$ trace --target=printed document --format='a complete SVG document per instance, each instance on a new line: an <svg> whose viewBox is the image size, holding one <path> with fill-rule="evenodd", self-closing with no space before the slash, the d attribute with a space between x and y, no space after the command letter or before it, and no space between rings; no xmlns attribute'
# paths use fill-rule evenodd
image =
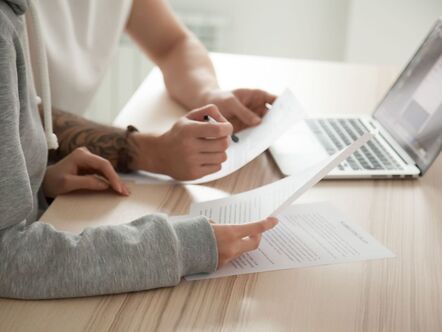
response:
<svg viewBox="0 0 442 332"><path fill-rule="evenodd" d="M194 184L205 183L222 178L236 171L251 161L267 149L282 135L291 127L296 123L305 117L304 111L290 90L286 90L274 103L270 111L264 116L260 125L245 129L235 135L240 139L237 143L231 142L227 152L227 160L222 165L222 170L193 181L186 181L183 183ZM178 182L167 176L154 174L146 172L140 171L127 175L123 175L123 178L134 181L137 183L151 183L161 181Z"/></svg>
<svg viewBox="0 0 442 332"><path fill-rule="evenodd" d="M341 151L314 166L307 169L302 172L253 190L228 197L210 201L195 203L191 205L190 216L206 215L209 219L222 224L240 224L265 218L269 216L275 216L281 221L275 228L264 234L259 249L243 255L213 274L190 276L185 279L193 280L306 266L347 262L351 261L391 257L395 255L381 245L367 233L355 225L350 225L341 214L326 204L290 205L300 196L320 180L340 163L373 137L373 133L366 133Z"/></svg>
<svg viewBox="0 0 442 332"><path fill-rule="evenodd" d="M204 215L217 222L224 223L242 223L265 218L269 216L276 216L287 207L291 205L295 200L324 177L339 164L373 137L373 133L366 133L350 145L340 151L317 164L297 174L292 175L264 186L245 192L224 198L205 202L193 203L190 208L190 215Z"/></svg>
<svg viewBox="0 0 442 332"><path fill-rule="evenodd" d="M196 280L259 272L349 262L394 257L394 254L378 242L358 225L352 224L338 211L326 203L310 203L312 204L293 205L286 208L278 215L279 223L275 228L263 234L260 246L257 250L244 254L238 258L222 267L217 271L211 274L200 274L186 277L187 280ZM225 218L219 223L226 223L229 218Z"/></svg>

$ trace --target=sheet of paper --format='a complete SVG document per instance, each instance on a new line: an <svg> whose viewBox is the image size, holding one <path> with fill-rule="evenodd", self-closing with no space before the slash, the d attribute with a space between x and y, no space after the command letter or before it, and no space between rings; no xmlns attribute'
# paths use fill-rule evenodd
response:
<svg viewBox="0 0 442 332"><path fill-rule="evenodd" d="M202 274L185 277L188 280L196 280L267 271L313 266L394 257L394 254L378 242L369 234L357 225L349 223L342 214L327 203L314 203L310 204L288 206L278 217L280 222L276 227L263 235L260 246L257 250L245 254L211 274Z"/></svg>
<svg viewBox="0 0 442 332"><path fill-rule="evenodd" d="M373 137L373 133L366 133L344 149L329 157L312 167L307 168L304 171L252 190L224 198L191 204L190 215L204 215L217 222L224 223L242 223L265 218L271 215L276 216L287 207L291 205L295 200L324 177L332 170L355 151Z"/></svg>
<svg viewBox="0 0 442 332"><path fill-rule="evenodd" d="M305 117L304 112L298 101L290 90L286 90L274 103L271 110L265 115L260 125L256 127L248 128L240 132L236 135L239 139L238 143L232 142L227 150L227 160L222 166L221 170L197 180L184 182L184 183L195 184L204 183L219 179L228 175L239 169L254 159L268 148L283 134L293 125ZM173 181L170 177L158 175L142 171L127 175L123 175L123 178L134 181L137 183L154 183L160 181Z"/></svg>

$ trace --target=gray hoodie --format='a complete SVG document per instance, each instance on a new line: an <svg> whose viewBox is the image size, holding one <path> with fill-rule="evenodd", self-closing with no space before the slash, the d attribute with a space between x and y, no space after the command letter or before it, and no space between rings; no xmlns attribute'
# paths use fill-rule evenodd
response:
<svg viewBox="0 0 442 332"><path fill-rule="evenodd" d="M47 155L47 146L42 124L37 111L36 98L27 58L27 42L25 38L24 14L30 5L28 0L0 0L0 203L0 297L36 299L86 296L135 291L178 284L182 276L189 274L215 271L217 264L217 250L212 228L205 217L191 218L184 222L169 223L165 216L155 215L146 216L125 225L88 228L78 235L57 231L50 225L36 221L44 205L39 192L46 167Z"/></svg>

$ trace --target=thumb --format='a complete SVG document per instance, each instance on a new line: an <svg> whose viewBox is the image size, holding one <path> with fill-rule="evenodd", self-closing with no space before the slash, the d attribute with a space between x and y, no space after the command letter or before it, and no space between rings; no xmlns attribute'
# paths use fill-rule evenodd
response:
<svg viewBox="0 0 442 332"><path fill-rule="evenodd" d="M101 179L95 175L87 175L81 176L75 175L71 175L66 178L66 190L69 191L81 190L81 189L97 191L102 191L107 189L111 186L106 181Z"/></svg>

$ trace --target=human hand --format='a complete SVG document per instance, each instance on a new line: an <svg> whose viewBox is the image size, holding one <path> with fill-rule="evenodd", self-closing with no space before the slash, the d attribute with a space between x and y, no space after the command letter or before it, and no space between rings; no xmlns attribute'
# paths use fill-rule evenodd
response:
<svg viewBox="0 0 442 332"><path fill-rule="evenodd" d="M263 233L277 226L278 220L274 218L268 218L263 220L246 224L234 224L236 225L223 224L223 225L212 223L212 226L216 239L218 251L218 268L246 252L254 250L258 248L261 240L262 233Z"/></svg>
<svg viewBox="0 0 442 332"><path fill-rule="evenodd" d="M171 129L162 135L158 136L154 141L149 144L146 135L144 139L147 143L142 143L143 135L137 145L142 149L144 145L146 150L140 153L147 156L151 160L143 163L148 166L144 169L154 172L168 175L178 180L193 180L215 172L221 169L221 164L227 159L226 150L228 148L230 136L232 133L232 125L225 119L214 105L209 105L190 112L175 123ZM217 121L217 123L208 123L203 120L207 114Z"/></svg>
<svg viewBox="0 0 442 332"><path fill-rule="evenodd" d="M257 89L238 89L231 91L225 91L219 89L211 91L205 95L203 102L216 105L225 118L232 124L235 132L237 132L245 128L257 125L260 123L261 119L266 113L267 109L266 104L272 104L277 97L265 91Z"/></svg>
<svg viewBox="0 0 442 332"><path fill-rule="evenodd" d="M84 189L98 191L106 190L110 187L118 193L125 196L130 194L125 184L121 180L109 161L101 157L91 153L86 147L81 147L76 149L63 159L52 166L47 167L46 173L43 182L43 190L45 195L52 198L56 196L77 190Z"/></svg>

